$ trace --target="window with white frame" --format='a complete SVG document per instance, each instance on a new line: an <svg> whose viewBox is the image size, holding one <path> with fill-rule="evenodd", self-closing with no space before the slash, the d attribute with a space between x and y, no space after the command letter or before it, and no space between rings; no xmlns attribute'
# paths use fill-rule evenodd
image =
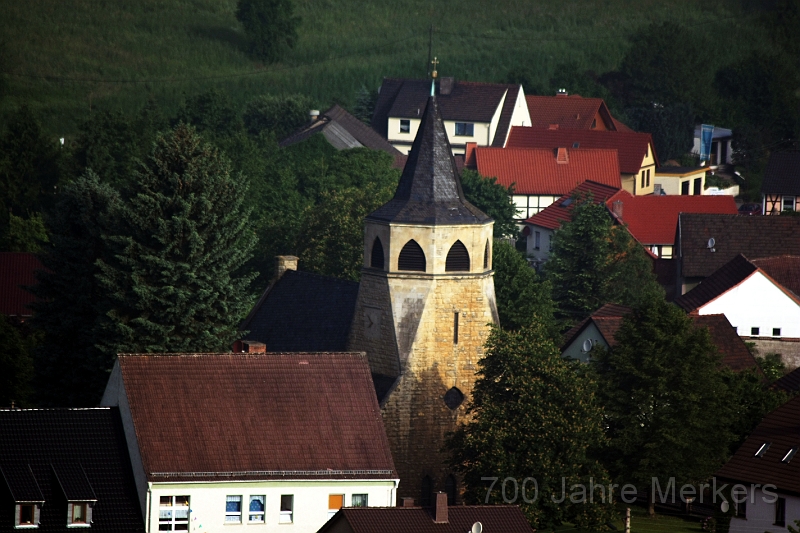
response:
<svg viewBox="0 0 800 533"><path fill-rule="evenodd" d="M226 495L225 520L226 523L242 523L242 495Z"/></svg>
<svg viewBox="0 0 800 533"><path fill-rule="evenodd" d="M456 122L455 125L455 136L474 136L474 123Z"/></svg>
<svg viewBox="0 0 800 533"><path fill-rule="evenodd" d="M399 132L402 133L410 133L410 120L406 119L401 119L400 121Z"/></svg>
<svg viewBox="0 0 800 533"><path fill-rule="evenodd" d="M68 527L89 527L91 523L91 504L88 502L68 502Z"/></svg>
<svg viewBox="0 0 800 533"><path fill-rule="evenodd" d="M281 495L279 523L293 523L293 495Z"/></svg>
<svg viewBox="0 0 800 533"><path fill-rule="evenodd" d="M353 494L351 501L351 507L368 507L368 494Z"/></svg>
<svg viewBox="0 0 800 533"><path fill-rule="evenodd" d="M329 519L344 506L344 494L329 494L328 513L328 519Z"/></svg>
<svg viewBox="0 0 800 533"><path fill-rule="evenodd" d="M189 515L189 496L161 496L159 503L159 531L188 531Z"/></svg>
<svg viewBox="0 0 800 533"><path fill-rule="evenodd" d="M40 503L17 503L15 509L15 528L20 529L38 528L39 524Z"/></svg>
<svg viewBox="0 0 800 533"><path fill-rule="evenodd" d="M251 495L249 504L248 521L251 523L264 523L265 519L264 515L265 511L265 507L266 495Z"/></svg>

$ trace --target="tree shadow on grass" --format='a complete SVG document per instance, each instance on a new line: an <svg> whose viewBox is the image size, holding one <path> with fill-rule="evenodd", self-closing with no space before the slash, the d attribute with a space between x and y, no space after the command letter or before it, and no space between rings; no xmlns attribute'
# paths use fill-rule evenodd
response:
<svg viewBox="0 0 800 533"><path fill-rule="evenodd" d="M245 37L242 33L230 27L214 26L195 26L191 28L191 33L195 36L213 41L217 41L225 43L242 52L246 52L247 47Z"/></svg>

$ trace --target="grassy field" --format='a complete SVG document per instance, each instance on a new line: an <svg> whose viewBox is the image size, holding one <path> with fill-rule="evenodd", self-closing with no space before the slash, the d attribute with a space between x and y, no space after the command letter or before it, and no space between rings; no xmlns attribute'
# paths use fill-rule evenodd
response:
<svg viewBox="0 0 800 533"><path fill-rule="evenodd" d="M267 66L252 61L244 54L242 30L234 15L236 0L139 0L133 3L104 0L5 0L0 25L0 69L4 73L0 116L26 101L39 112L51 133L69 135L92 109L136 110L150 97L172 110L185 96L212 88L226 90L238 105L259 94L305 93L315 98L321 108L334 102L350 106L359 87L377 88L383 76L426 76L429 30L433 26L432 53L440 59L440 74L481 81L506 81L510 72L523 73L531 86L526 90L550 90L551 77L590 70L599 74L616 68L625 51L630 33L650 23L668 20L679 22L706 36L709 68L713 69L736 59L765 40L759 28L740 12L736 1L712 0L703 3L686 0L493 0L397 0L393 2L354 0L295 0L296 11L302 18L299 44L281 63Z"/></svg>

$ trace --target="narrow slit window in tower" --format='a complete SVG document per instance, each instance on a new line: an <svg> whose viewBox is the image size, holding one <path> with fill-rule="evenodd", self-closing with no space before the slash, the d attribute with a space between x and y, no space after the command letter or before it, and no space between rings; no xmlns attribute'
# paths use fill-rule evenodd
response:
<svg viewBox="0 0 800 533"><path fill-rule="evenodd" d="M483 268L488 270L489 266L489 255L490 251L489 246L489 241L487 240L486 242L484 254L484 259Z"/></svg>
<svg viewBox="0 0 800 533"><path fill-rule="evenodd" d="M459 318L459 314L458 312L454 312L454 329L453 340L454 344L458 344L458 340Z"/></svg>
<svg viewBox="0 0 800 533"><path fill-rule="evenodd" d="M383 270L384 268L384 252L381 241L377 236L373 243L371 254L370 265L371 267Z"/></svg>

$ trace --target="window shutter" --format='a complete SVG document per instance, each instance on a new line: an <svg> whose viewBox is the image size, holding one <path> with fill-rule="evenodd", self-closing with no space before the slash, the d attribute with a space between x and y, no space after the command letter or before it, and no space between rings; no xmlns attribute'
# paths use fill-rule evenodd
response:
<svg viewBox="0 0 800 533"><path fill-rule="evenodd" d="M404 246L400 253L398 261L398 270L405 271L413 271L426 272L426 259L423 251L417 242L412 239Z"/></svg>
<svg viewBox="0 0 800 533"><path fill-rule="evenodd" d="M370 267L384 270L384 251L380 240L377 236L373 243L371 254Z"/></svg>
<svg viewBox="0 0 800 533"><path fill-rule="evenodd" d="M446 260L446 265L445 269L447 272L460 271L470 271L470 261L469 254L463 243L458 239L452 246L447 255Z"/></svg>

